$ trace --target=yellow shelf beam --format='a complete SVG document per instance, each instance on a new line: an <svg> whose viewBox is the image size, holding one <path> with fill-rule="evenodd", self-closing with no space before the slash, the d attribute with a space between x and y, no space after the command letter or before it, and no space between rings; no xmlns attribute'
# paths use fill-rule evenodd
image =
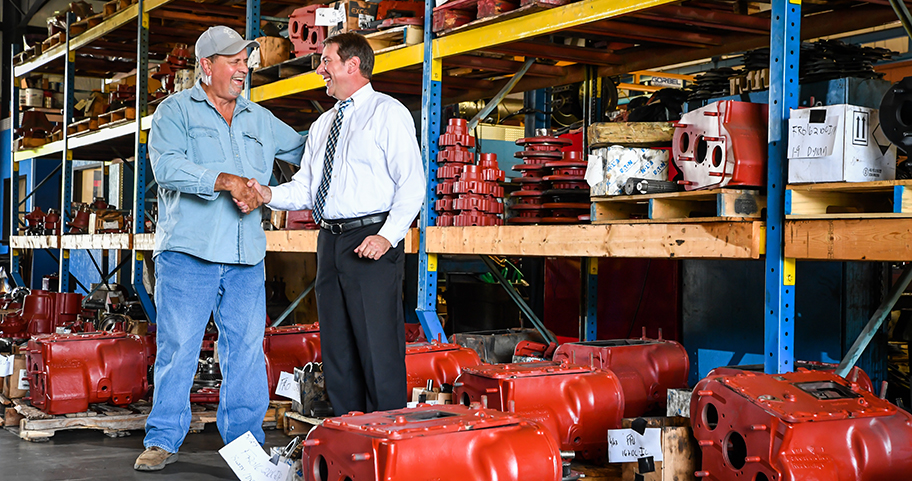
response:
<svg viewBox="0 0 912 481"><path fill-rule="evenodd" d="M94 41L136 19L139 4L132 5L114 14L96 26L71 39L70 50L74 51ZM16 77L22 76L54 60L63 56L66 49L65 43L61 43L33 59L14 67L14 73ZM149 12L174 0L146 0L144 4L144 11Z"/></svg>
<svg viewBox="0 0 912 481"><path fill-rule="evenodd" d="M498 45L519 41L549 34L574 27L663 5L673 3L672 0L587 0L491 24L464 32L449 35L433 40L432 52L433 58L441 58L468 53Z"/></svg>
<svg viewBox="0 0 912 481"><path fill-rule="evenodd" d="M321 76L313 72L306 73L260 86L251 89L251 101L260 102L311 90L316 90L324 88L325 84ZM422 43L383 53L375 57L374 75L413 66L422 65L424 51Z"/></svg>

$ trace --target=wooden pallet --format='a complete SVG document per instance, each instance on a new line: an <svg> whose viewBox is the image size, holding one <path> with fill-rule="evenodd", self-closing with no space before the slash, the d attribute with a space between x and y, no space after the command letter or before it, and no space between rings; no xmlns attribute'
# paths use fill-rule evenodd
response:
<svg viewBox="0 0 912 481"><path fill-rule="evenodd" d="M320 59L320 55L316 54L308 54L303 56L288 60L283 62L259 69L253 72L252 77L252 85L256 86L295 76L304 73L313 71L318 67Z"/></svg>
<svg viewBox="0 0 912 481"><path fill-rule="evenodd" d="M135 0L113 0L104 4L102 16L106 19L119 11L124 9L137 2Z"/></svg>
<svg viewBox="0 0 912 481"><path fill-rule="evenodd" d="M737 95L749 92L767 90L769 87L769 68L765 69L750 71L740 75L734 76L729 79L730 83L730 89L731 95Z"/></svg>
<svg viewBox="0 0 912 481"><path fill-rule="evenodd" d="M365 37L376 54L387 52L408 46L423 43L424 31L422 27L410 25L405 25L365 35Z"/></svg>
<svg viewBox="0 0 912 481"><path fill-rule="evenodd" d="M14 56L14 66L17 66L30 60L36 57L41 54L42 50L42 44L35 44L35 45L19 53Z"/></svg>
<svg viewBox="0 0 912 481"><path fill-rule="evenodd" d="M552 0L530 0L523 5L513 10L508 11L501 14L483 18L479 18L469 23L437 32L438 36L446 35L478 28L489 24L503 21L522 16L560 6L559 3Z"/></svg>
<svg viewBox="0 0 912 481"><path fill-rule="evenodd" d="M641 195L604 196L592 196L592 224L644 223L711 222L726 221L751 221L759 219L762 211L766 206L766 198L757 190L724 188L720 189Z"/></svg>
<svg viewBox="0 0 912 481"><path fill-rule="evenodd" d="M851 218L895 218L912 217L912 180L896 180L871 182L849 183L792 184L787 186L785 201L786 219L828 219Z"/></svg>
<svg viewBox="0 0 912 481"><path fill-rule="evenodd" d="M104 16L102 12L74 23L70 27L70 33L73 38L96 26L103 22Z"/></svg>
<svg viewBox="0 0 912 481"><path fill-rule="evenodd" d="M37 148L46 144L50 142L51 140L47 138L41 138L24 137L16 139L16 150L28 150Z"/></svg>
<svg viewBox="0 0 912 481"><path fill-rule="evenodd" d="M59 32L54 35L49 37L41 43L41 51L45 52L56 46L61 43L64 43L66 40L65 32Z"/></svg>
<svg viewBox="0 0 912 481"><path fill-rule="evenodd" d="M135 107L125 107L99 115L98 118L98 127L110 127L127 121L134 120L136 116L136 111Z"/></svg>
<svg viewBox="0 0 912 481"><path fill-rule="evenodd" d="M87 118L68 125L68 135L71 136L84 135L99 128L98 118Z"/></svg>
<svg viewBox="0 0 912 481"><path fill-rule="evenodd" d="M316 418L308 417L293 411L289 410L284 413L285 423L283 431L288 436L306 436L312 428L322 423L325 418Z"/></svg>

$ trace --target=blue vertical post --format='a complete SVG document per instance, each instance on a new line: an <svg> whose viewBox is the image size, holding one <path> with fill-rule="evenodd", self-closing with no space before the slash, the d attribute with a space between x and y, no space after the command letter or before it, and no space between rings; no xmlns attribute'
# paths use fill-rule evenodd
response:
<svg viewBox="0 0 912 481"><path fill-rule="evenodd" d="M254 40L264 35L260 27L261 19L261 0L247 0L246 7L246 17L245 40ZM244 96L249 99L252 79L252 71L248 71ZM250 54L252 48L248 48L248 54Z"/></svg>
<svg viewBox="0 0 912 481"><path fill-rule="evenodd" d="M765 268L765 331L764 356L766 373L780 373L792 371L794 366L795 261L784 257L783 229L784 225L784 196L787 178L787 128L789 110L798 106L798 72L799 64L801 8L800 0L773 0L771 14L769 116L766 245Z"/></svg>
<svg viewBox="0 0 912 481"><path fill-rule="evenodd" d="M144 0L138 0L137 6L139 14L137 25L137 37L136 100L135 107L136 111L134 163L133 213L134 217L133 234L144 233L145 213L147 146L147 133L142 130L142 119L148 114L148 75L149 15L144 9ZM149 322L155 323L156 319L156 312L151 299L143 284L144 253L134 248L131 253L133 260L131 283Z"/></svg>
<svg viewBox="0 0 912 481"><path fill-rule="evenodd" d="M426 174L428 178L425 200L420 213L419 228L420 234L418 258L418 304L416 308L416 314L428 339L446 341L446 337L443 331L436 309L437 283L437 255L427 253L426 235L428 226L436 225L436 213L432 210L436 199L436 161L438 150L437 140L440 135L442 60L433 58L432 43L433 39L432 20L434 0L425 0L424 53L422 92L421 139L421 149Z"/></svg>
<svg viewBox="0 0 912 481"><path fill-rule="evenodd" d="M582 292L584 301L582 304L580 338L581 341L592 341L597 340L597 309L598 287L598 258L585 257L581 259L580 269L581 271Z"/></svg>
<svg viewBox="0 0 912 481"><path fill-rule="evenodd" d="M525 136L530 137L534 136L536 130L543 129L550 129L551 125L550 118L552 88L546 88L524 92L524 107L527 112L525 115Z"/></svg>
<svg viewBox="0 0 912 481"><path fill-rule="evenodd" d="M61 173L62 179L60 218L59 227L62 234L67 223L72 220L71 211L73 170L72 169L72 153L69 149L68 142L68 126L73 122L74 116L75 51L70 50L71 34L71 26L75 21L75 15L68 11L66 19L66 47L64 85L64 100L62 134L63 144ZM69 250L61 247L59 254L59 292L68 292L70 282L69 263Z"/></svg>
<svg viewBox="0 0 912 481"><path fill-rule="evenodd" d="M19 166L15 158L15 132L19 126L18 90L14 67L15 56L18 52L18 46L13 43L11 53L11 62L9 66L9 72L11 72L11 91L9 111L11 116L9 133L10 159L10 209L8 222L9 226L9 236L17 236L19 225ZM10 257L10 276L16 286L25 286L20 273L20 262L18 249L13 248L11 244L9 251Z"/></svg>

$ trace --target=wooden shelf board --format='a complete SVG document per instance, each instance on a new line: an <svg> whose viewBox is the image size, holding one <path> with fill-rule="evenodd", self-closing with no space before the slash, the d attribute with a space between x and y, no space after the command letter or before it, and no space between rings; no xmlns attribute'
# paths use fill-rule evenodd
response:
<svg viewBox="0 0 912 481"><path fill-rule="evenodd" d="M317 244L318 230L279 230L265 232L267 241L267 252L296 252L315 253ZM405 253L412 254L417 253L419 235L417 227L409 230L403 242L404 243Z"/></svg>
<svg viewBox="0 0 912 481"><path fill-rule="evenodd" d="M53 248L55 249L59 247L59 236L48 235L42 236L27 236L22 235L18 236L10 236L10 246L15 249L48 249Z"/></svg>
<svg viewBox="0 0 912 481"><path fill-rule="evenodd" d="M792 220L785 223L784 239L785 245L784 253L787 258L818 260L873 261L912 261L912 219L881 218L875 219Z"/></svg>
<svg viewBox="0 0 912 481"><path fill-rule="evenodd" d="M131 235L127 233L118 233L116 234L95 234L73 235L65 235L61 236L60 244L62 248L78 250L99 249L131 249Z"/></svg>

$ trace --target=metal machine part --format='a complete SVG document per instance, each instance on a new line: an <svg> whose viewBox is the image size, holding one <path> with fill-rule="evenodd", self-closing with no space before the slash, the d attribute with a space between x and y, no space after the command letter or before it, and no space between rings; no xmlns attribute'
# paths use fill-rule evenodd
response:
<svg viewBox="0 0 912 481"><path fill-rule="evenodd" d="M274 400L283 399L274 393L282 372L293 373L295 368L301 367L313 362L322 362L319 325L315 323L310 325L297 325L281 327L268 327L264 332L263 349L265 356L270 398Z"/></svg>
<svg viewBox="0 0 912 481"><path fill-rule="evenodd" d="M111 333L91 333L38 335L29 340L26 352L31 404L49 414L64 414L84 412L91 403L108 403L116 405L127 405L142 398L149 389L147 371L154 358L153 351L147 338L121 332Z"/></svg>
<svg viewBox="0 0 912 481"><path fill-rule="evenodd" d="M719 101L684 114L676 127L673 139L672 152L674 162L683 175L683 183L687 191L730 186L751 186L760 187L764 185L767 156L767 141L768 107L764 104L733 101Z"/></svg>
<svg viewBox="0 0 912 481"><path fill-rule="evenodd" d="M407 343L405 360L407 373L407 398L411 399L413 389L425 387L430 379L436 387L445 384L453 384L464 368L480 365L481 361L477 353L473 350L454 344L434 342L423 342Z"/></svg>
<svg viewBox="0 0 912 481"><path fill-rule="evenodd" d="M665 193L670 192L675 192L680 190L679 186L675 182L638 178L627 178L624 188L624 193L628 195Z"/></svg>
<svg viewBox="0 0 912 481"><path fill-rule="evenodd" d="M312 53L321 54L323 50L323 41L327 36L327 26L315 26L316 18L316 9L323 7L320 5L311 5L294 10L289 17L289 23L288 27L289 39L292 43L294 57L300 57Z"/></svg>
<svg viewBox="0 0 912 481"><path fill-rule="evenodd" d="M884 481L902 478L912 470L912 415L839 376L830 372L799 369L795 372L780 374L742 372L732 375L710 376L697 383L691 399L691 416L694 435L702 451L702 469L696 473L697 477L710 480L733 480L737 479L791 481L806 480L847 481Z"/></svg>
<svg viewBox="0 0 912 481"><path fill-rule="evenodd" d="M620 428L624 410L624 398L620 379L611 371L570 364L566 362L535 362L511 364L487 364L465 368L454 386L454 400L468 406L478 402L483 407L516 414L539 423L550 431L559 442L562 450L575 451L581 458L596 459L604 457L607 451L607 430Z"/></svg>
<svg viewBox="0 0 912 481"><path fill-rule="evenodd" d="M707 377L712 377L726 375L735 375L742 372L764 373L764 367L761 363L760 364L748 365L726 366L713 369L708 373ZM872 393L875 393L873 382L866 372L857 366L853 366L846 378L853 385L857 384L860 388ZM836 372L838 365L836 364L811 361L800 361L795 361L795 366L796 370L820 371L834 373Z"/></svg>
<svg viewBox="0 0 912 481"><path fill-rule="evenodd" d="M487 363L507 363L511 362L517 344L521 341L543 342L543 336L535 329L527 328L506 329L459 333L453 334L451 338L452 342L459 345L473 350L480 356L481 360Z"/></svg>
<svg viewBox="0 0 912 481"><path fill-rule="evenodd" d="M405 481L424 479L445 481L485 480L554 481L563 480L561 454L557 442L546 429L537 423L513 414L483 409L470 409L460 405L432 406L423 405L416 408L364 414L359 413L327 419L309 433L303 444L303 473L306 481L366 480Z"/></svg>
<svg viewBox="0 0 912 481"><path fill-rule="evenodd" d="M612 371L618 376L622 385L625 402L624 417L638 417L658 408L664 408L667 403L667 388L686 388L689 371L689 360L686 350L678 342L661 339L648 339L644 338L638 339L604 340L584 342L566 343L559 346L552 357L554 361L569 361L570 363L588 365Z"/></svg>
<svg viewBox="0 0 912 481"><path fill-rule="evenodd" d="M0 337L9 337L15 339L27 339L33 335L54 333L59 328L71 328L77 323L79 315L82 309L81 303L83 295L75 293L64 293L50 292L43 290L34 290L24 298L21 310L7 314L0 319Z"/></svg>

